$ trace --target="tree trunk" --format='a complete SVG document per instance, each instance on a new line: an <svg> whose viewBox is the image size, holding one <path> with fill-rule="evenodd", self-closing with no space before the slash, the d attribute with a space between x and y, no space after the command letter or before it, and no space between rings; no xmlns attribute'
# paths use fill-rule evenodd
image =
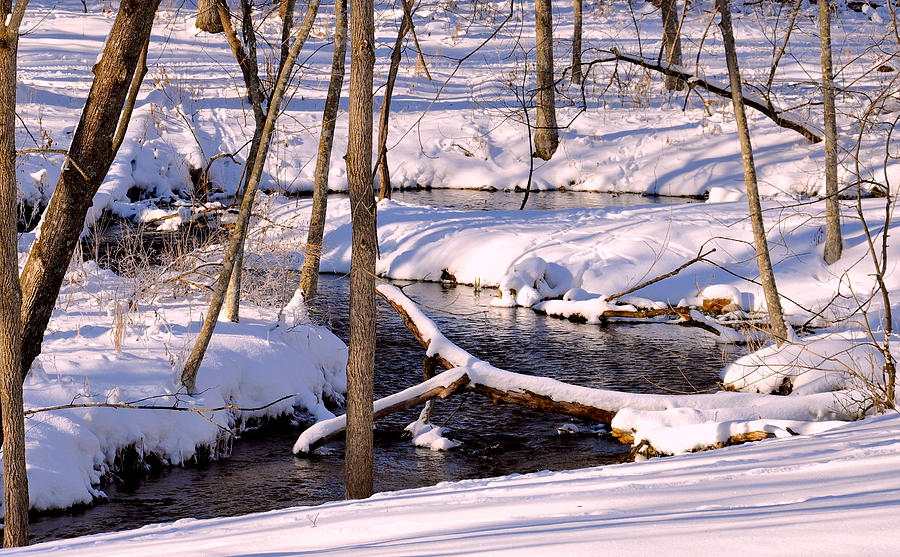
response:
<svg viewBox="0 0 900 557"><path fill-rule="evenodd" d="M267 116L266 109L263 105L264 94L259 76L256 54L255 30L252 25L252 4L246 0L241 1L242 13L242 32L250 50L245 50L232 25L228 16L227 3L223 0L218 0L217 5L227 41L241 69L254 117L254 133L244 169L252 169L258 154L262 132ZM239 322L239 313L241 294L242 267L244 246L242 241L234 257L234 264L226 292L224 310L227 318L233 322ZM243 190L246 193L250 175L249 171L245 170ZM283 38L282 48L286 48L287 39ZM280 66L286 58L286 55L280 58Z"/></svg>
<svg viewBox="0 0 900 557"><path fill-rule="evenodd" d="M673 65L678 66L682 66L682 54L679 24L679 14L676 0L662 0L660 7L661 7L663 26L663 48L665 52L666 62L667 66ZM666 76L665 85L668 90L674 90L681 91L684 87L684 82L676 77L670 76Z"/></svg>
<svg viewBox="0 0 900 557"><path fill-rule="evenodd" d="M742 86L731 22L729 0L716 0L717 8L721 15L720 28L722 32L731 87L734 112L739 135L750 214L761 282L766 300L772 332L779 346L789 338L772 267L763 220L748 125L743 103Z"/></svg>
<svg viewBox="0 0 900 557"><path fill-rule="evenodd" d="M150 35L148 35L140 54L132 81L124 107L119 122L112 148L113 152L118 152L125 137L143 80L148 70L146 63L147 59L150 39Z"/></svg>
<svg viewBox="0 0 900 557"><path fill-rule="evenodd" d="M536 32L537 111L536 130L534 137L535 151L533 156L549 161L557 149L559 141L558 137L555 105L552 22L552 7L551 0L535 0Z"/></svg>
<svg viewBox="0 0 900 557"><path fill-rule="evenodd" d="M374 285L376 246L375 203L371 168L372 154L374 39L374 0L351 0L351 67L349 99L349 130L347 159L347 172L351 206L352 234L350 311L350 335L347 371L347 436L345 458L345 496L349 499L369 497L373 491L373 396L375 337L375 298Z"/></svg>
<svg viewBox="0 0 900 557"><path fill-rule="evenodd" d="M15 14L11 14L11 2L5 2L0 8L0 17L5 23L0 31L0 121L0 404L2 408L2 435L5 512L3 534L4 548L28 545L28 515L29 503L25 456L25 440L22 379L20 374L21 356L21 294L18 269L16 205L17 196L15 136L16 79L18 36L21 19L28 1L18 0Z"/></svg>
<svg viewBox="0 0 900 557"><path fill-rule="evenodd" d="M69 149L67 162L62 171L57 187L45 212L40 235L33 245L21 276L23 341L21 374L23 381L33 361L40 352L43 335L94 195L102 182L114 158L113 138L142 48L150 33L159 0L123 0L110 33L101 59L94 67L95 78Z"/></svg>
<svg viewBox="0 0 900 557"><path fill-rule="evenodd" d="M306 250L299 287L308 302L316 296L321 253L327 210L328 179L336 121L345 71L345 65L347 34L347 0L335 0L335 48L331 76L322 121L322 131L318 151L314 182L313 205L310 220Z"/></svg>
<svg viewBox="0 0 900 557"><path fill-rule="evenodd" d="M378 150L378 159L376 163L379 179L379 200L386 198L391 199L391 184L387 156L387 147L386 147L392 95L398 72L403 41L410 28L405 17L401 23L395 43L392 51L388 78L386 82L379 123Z"/></svg>
<svg viewBox="0 0 900 557"><path fill-rule="evenodd" d="M279 11L279 15L282 20L282 26L281 49L280 60L284 61L287 57L289 49L289 41L293 24L293 16L296 0L281 0Z"/></svg>
<svg viewBox="0 0 900 557"><path fill-rule="evenodd" d="M819 9L824 113L826 200L826 227L824 259L827 264L832 264L840 259L842 252L842 243L837 174L837 142L835 96L833 77L830 14L830 0L818 0Z"/></svg>
<svg viewBox="0 0 900 557"><path fill-rule="evenodd" d="M309 35L321 0L311 0L307 13L285 60L271 96L264 126L261 133L258 153L253 162L235 226L230 237L228 246L214 290L209 309L195 344L182 372L181 379L183 385L189 394L194 394L196 385L196 377L215 328L235 265L235 259L240 252L247 232L253 201L259 186L275 126L296 59Z"/></svg>
<svg viewBox="0 0 900 557"><path fill-rule="evenodd" d="M223 24L216 5L217 0L198 0L198 14L194 25L200 30L211 33L219 33L223 32Z"/></svg>
<svg viewBox="0 0 900 557"><path fill-rule="evenodd" d="M573 0L574 21L573 40L572 65L572 82L578 85L582 84L583 80L582 70L581 66L582 62L582 0Z"/></svg>

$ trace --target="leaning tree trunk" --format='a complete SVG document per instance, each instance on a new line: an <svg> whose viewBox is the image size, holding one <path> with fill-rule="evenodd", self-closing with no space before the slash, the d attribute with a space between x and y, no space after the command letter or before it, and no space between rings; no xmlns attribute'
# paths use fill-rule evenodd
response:
<svg viewBox="0 0 900 557"><path fill-rule="evenodd" d="M347 370L347 436L345 454L345 496L349 499L369 497L373 491L373 396L375 337L375 292L374 287L376 248L375 204L373 179L371 169L372 155L374 39L374 0L351 0L351 67L349 101L349 130L347 159L347 172L351 206L352 234L350 310L350 334Z"/></svg>
<svg viewBox="0 0 900 557"><path fill-rule="evenodd" d="M572 82L579 85L583 83L582 64L582 0L573 0L574 21L573 38L572 65Z"/></svg>
<svg viewBox="0 0 900 557"><path fill-rule="evenodd" d="M294 41L285 60L271 96L264 126L261 133L258 151L251 169L235 226L231 234L219 276L216 282L208 311L198 337L182 371L181 382L189 394L194 394L197 374L217 323L223 304L227 288L235 266L235 259L241 251L248 227L253 201L261 180L263 170L281 107L296 59L309 35L321 0L311 0L304 22L298 30Z"/></svg>
<svg viewBox="0 0 900 557"><path fill-rule="evenodd" d="M827 264L832 264L840 259L842 252L842 243L837 173L837 142L835 96L833 77L830 13L830 0L818 0L819 10L824 113L826 200L826 227L824 259Z"/></svg>
<svg viewBox="0 0 900 557"><path fill-rule="evenodd" d="M94 67L95 78L69 149L67 158L55 191L45 212L40 235L33 245L20 279L22 287L22 357L21 376L23 380L33 361L40 353L43 336L65 274L82 230L89 207L114 158L113 139L143 45L150 34L156 10L161 0L123 0L110 33L101 59Z"/></svg>
<svg viewBox="0 0 900 557"><path fill-rule="evenodd" d="M390 199L392 190L387 155L387 147L386 147L392 95L398 73L403 41L410 28L405 16L401 23L391 56L388 78L386 82L379 123L378 148L378 158L376 163L379 179L379 200L386 198Z"/></svg>
<svg viewBox="0 0 900 557"><path fill-rule="evenodd" d="M12 14L11 2L5 2L0 8L0 21L4 22L0 28L0 404L2 408L2 435L5 512L3 534L3 547L25 546L28 542L28 514L29 504L25 454L25 439L22 379L20 375L21 355L21 294L18 269L16 206L17 195L15 139L16 77L18 37L21 22L28 0L19 0Z"/></svg>
<svg viewBox="0 0 900 557"><path fill-rule="evenodd" d="M335 0L335 46L331 76L322 121L322 131L318 151L314 182L313 203L309 226L305 256L299 286L306 301L311 301L316 296L321 253L327 210L328 180L335 127L345 72L345 65L347 34L347 0Z"/></svg>
<svg viewBox="0 0 900 557"><path fill-rule="evenodd" d="M743 103L742 86L731 22L729 0L716 0L717 8L721 15L720 27L723 37L735 116L740 141L746 188L748 195L749 209L761 281L766 301L772 331L779 346L789 338L772 267L763 220L748 125Z"/></svg>
<svg viewBox="0 0 900 557"><path fill-rule="evenodd" d="M223 24L217 6L217 0L198 0L198 14L195 23L197 28L210 33L219 33L223 32Z"/></svg>
<svg viewBox="0 0 900 557"><path fill-rule="evenodd" d="M662 14L663 30L663 48L665 52L666 62L666 66L682 66L682 54L679 24L679 16L676 0L662 0L660 6ZM676 77L670 76L666 76L665 85L667 89L681 91L684 87L684 81Z"/></svg>
<svg viewBox="0 0 900 557"><path fill-rule="evenodd" d="M535 152L533 156L549 161L557 149L559 141L558 137L555 104L553 57L552 12L551 0L535 0L536 32L537 111L536 128L534 139Z"/></svg>

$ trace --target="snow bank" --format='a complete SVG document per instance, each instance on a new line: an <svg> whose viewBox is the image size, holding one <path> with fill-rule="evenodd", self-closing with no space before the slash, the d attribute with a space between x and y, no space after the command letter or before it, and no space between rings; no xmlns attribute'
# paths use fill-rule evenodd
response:
<svg viewBox="0 0 900 557"><path fill-rule="evenodd" d="M346 388L346 347L331 332L304 320L279 321L274 312L248 305L242 307L241 323L220 322L198 375L197 396L189 398L180 386L180 372L206 310L206 300L198 298L156 300L152 305L130 297L135 287L128 280L98 268L92 261L71 270L45 336L42 353L25 382L25 411L66 404L127 403L161 408L157 410L94 407L39 412L26 417L27 469L32 509L43 510L89 503L104 494L96 488L101 477L111 469L118 453L129 447L142 457L151 453L164 464L179 465L196 457L199 448L209 447L214 458L227 452L231 431L239 431L256 420L300 412L321 420L332 416L325 401L341 402ZM198 410L232 405L243 409L267 406L286 395L294 395L256 411L217 410L200 412L172 410L176 408Z"/></svg>
<svg viewBox="0 0 900 557"><path fill-rule="evenodd" d="M900 543L895 517L900 509L900 416L893 415L854 423L822 433L641 462L561 472L546 472L440 484L432 487L377 494L366 500L337 502L213 520L182 520L133 530L51 542L9 551L11 555L41 555L54 551L77 557L102 557L127 554L190 554L229 555L249 549L264 554L396 555L482 554L596 555L630 555L656 548L668 555L695 556L699 553L738 555L783 555L828 553L843 554L891 555Z"/></svg>

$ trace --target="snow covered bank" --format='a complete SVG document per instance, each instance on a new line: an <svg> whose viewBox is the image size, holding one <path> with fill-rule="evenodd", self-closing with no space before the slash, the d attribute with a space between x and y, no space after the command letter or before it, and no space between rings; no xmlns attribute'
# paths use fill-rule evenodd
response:
<svg viewBox="0 0 900 557"><path fill-rule="evenodd" d="M433 487L376 495L364 501L335 502L313 507L300 507L238 517L208 520L186 520L129 531L47 543L11 551L14 555L35 555L55 551L95 557L138 553L226 555L245 554L409 555L440 554L644 555L650 553L694 556L698 554L760 555L835 554L893 555L900 540L895 518L900 509L900 417L894 415L857 422L828 432L786 440L776 439L704 453L566 472L547 472L441 484Z"/></svg>
<svg viewBox="0 0 900 557"><path fill-rule="evenodd" d="M590 319L609 307L604 298L679 267L702 252L705 259L664 280L618 300L638 307L703 306L705 300L744 319L766 309L760 286L740 277L758 278L746 202L616 207L546 211L463 211L419 206L384 200L378 206L378 232L381 257L377 262L377 274L394 279L438 281L448 273L462 283L501 288L501 302L510 300L565 316L577 313ZM850 325L861 323L858 300L868 300L874 283L863 229L851 204L844 205L844 255L840 261L828 267L822 259L823 202L797 204L772 200L764 205L774 267L784 307L794 325L809 324L820 327L851 318ZM351 235L349 201L338 197L330 202L322 255L322 271L349 273ZM290 229L282 231L267 229L264 245L303 241L309 217L310 200L288 201L272 197L268 202L274 222ZM877 199L864 200L866 215L873 224L883 219L883 204ZM886 282L891 293L900 293L900 274L890 273ZM900 261L900 247L889 244L888 259ZM870 317L877 322L880 299L870 301ZM540 304L540 300L555 296L563 300ZM889 235L900 225L893 221Z"/></svg>
<svg viewBox="0 0 900 557"><path fill-rule="evenodd" d="M320 420L333 416L325 402L341 403L346 387L346 347L331 332L290 313L279 320L275 312L246 304L240 323L220 322L198 376L197 396L188 398L180 384L180 371L206 310L206 300L198 296L152 299L134 295L136 284L88 262L72 268L49 325L42 353L25 382L25 412L36 411L26 418L27 466L31 506L35 511L89 503L104 494L97 487L102 476L114 468L115 457L125 449L132 449L142 458L152 454L155 460L167 465L183 464L206 452L214 458L228 453L233 433L259 420L299 412ZM99 407L42 411L38 409L71 404L128 404L142 408ZM229 406L260 410L244 411L224 408L216 411L194 411Z"/></svg>

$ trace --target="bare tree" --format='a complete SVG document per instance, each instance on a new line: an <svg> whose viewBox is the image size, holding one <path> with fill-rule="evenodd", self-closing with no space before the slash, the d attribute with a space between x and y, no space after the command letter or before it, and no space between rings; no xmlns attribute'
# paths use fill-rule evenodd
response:
<svg viewBox="0 0 900 557"><path fill-rule="evenodd" d="M311 0L304 21L296 33L294 41L289 50L287 58L282 61L281 70L269 100L264 124L260 131L258 149L247 179L244 193L237 220L231 234L222 265L210 302L210 306L198 337L182 371L181 382L189 394L193 394L196 386L196 377L215 328L235 266L236 259L241 256L244 242L248 228L253 201L260 184L265 163L277 121L296 60L311 31L321 0ZM222 18L228 36L227 25Z"/></svg>
<svg viewBox="0 0 900 557"><path fill-rule="evenodd" d="M322 121L322 131L318 150L314 181L313 203L309 226L305 256L299 286L308 302L316 296L321 253L327 210L328 179L335 127L344 77L347 35L347 0L335 0L335 48L333 58L331 76Z"/></svg>
<svg viewBox="0 0 900 557"><path fill-rule="evenodd" d="M536 34L537 113L534 141L535 150L533 156L550 161L559 144L555 106L552 22L552 0L535 0Z"/></svg>
<svg viewBox="0 0 900 557"><path fill-rule="evenodd" d="M9 1L0 5L0 95L0 401L2 405L4 496L5 513L3 535L4 547L25 546L28 542L28 513L29 505L25 455L25 439L22 379L20 375L21 355L20 317L21 297L18 270L16 215L17 186L15 168L15 123L17 55L19 31L28 0L18 0L14 8Z"/></svg>
<svg viewBox="0 0 900 557"><path fill-rule="evenodd" d="M390 199L392 190L387 155L387 139L392 95L398 72L404 38L410 29L407 18L405 16L401 22L391 55L388 78L384 88L384 92L379 123L378 144L378 156L376 164L376 168L379 179L379 200L386 198ZM403 0L404 6L407 0Z"/></svg>
<svg viewBox="0 0 900 557"><path fill-rule="evenodd" d="M574 23L573 34L572 69L572 82L579 85L583 83L582 66L582 16L583 9L582 4L582 0L573 0Z"/></svg>
<svg viewBox="0 0 900 557"><path fill-rule="evenodd" d="M681 47L679 14L676 0L660 0L660 6L662 15L663 29L663 43L662 48L665 52L665 60L667 66L682 66L682 51ZM666 75L665 85L667 89L681 91L684 87L684 81L671 75Z"/></svg>
<svg viewBox="0 0 900 557"><path fill-rule="evenodd" d="M766 300L771 329L779 346L790 337L784 318L770 257L763 220L749 130L744 109L742 86L732 28L729 0L716 0L717 8L721 15L719 26L722 32L731 89L733 105L739 136L752 227L761 282Z"/></svg>
<svg viewBox="0 0 900 557"><path fill-rule="evenodd" d="M833 76L830 15L830 0L818 0L821 49L822 88L823 92L825 144L826 212L826 229L824 255L825 262L831 264L840 259L842 251L842 240L840 222L840 209L837 178L837 141L835 99Z"/></svg>
<svg viewBox="0 0 900 557"><path fill-rule="evenodd" d="M68 155L55 191L45 212L40 235L33 245L20 278L22 290L22 354L21 377L23 381L33 361L40 353L44 332L55 304L62 281L84 225L88 209L115 156L114 139L128 92L134 85L133 78L144 45L148 39L159 0L122 0L100 60L94 67L94 80L68 151Z"/></svg>
<svg viewBox="0 0 900 557"><path fill-rule="evenodd" d="M348 152L346 158L351 208L352 230L350 313L350 334L347 370L347 428L345 462L345 497L350 498L365 498L373 493L373 395L376 315L374 281L375 276L376 240L374 186L371 169L372 155L374 40L374 0L351 0L351 61Z"/></svg>

